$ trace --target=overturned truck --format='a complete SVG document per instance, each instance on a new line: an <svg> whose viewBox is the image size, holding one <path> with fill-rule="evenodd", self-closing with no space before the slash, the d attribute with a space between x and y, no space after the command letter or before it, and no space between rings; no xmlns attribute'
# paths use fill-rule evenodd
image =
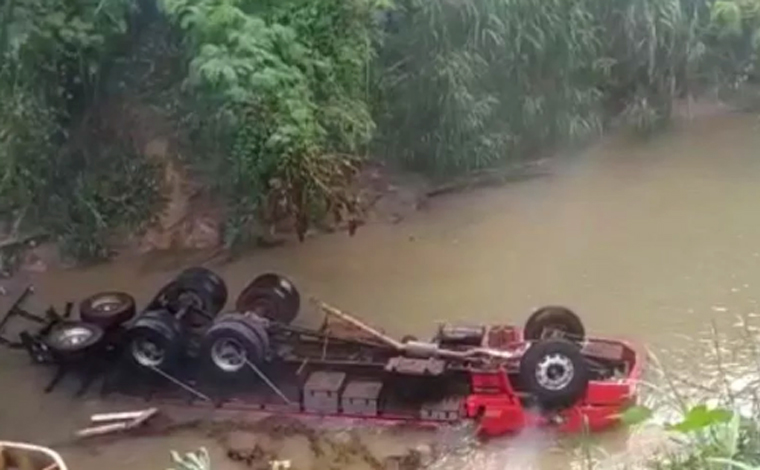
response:
<svg viewBox="0 0 760 470"><path fill-rule="evenodd" d="M74 374L81 379L80 395L99 382L102 395L116 394L158 401L272 412L430 423L475 422L481 435L495 436L517 431L526 426L549 425L564 431L601 430L617 424L622 410L635 400L636 383L642 367L642 355L625 341L587 337L582 321L569 309L557 306L542 307L530 316L524 326L442 324L428 341L409 336L398 340L327 304L318 303L326 318L321 328L306 328L292 324L301 308L301 296L289 279L270 273L256 277L239 295L232 311L223 311L229 293L223 279L208 269L196 267L185 270L163 287L145 307L138 310L131 295L121 292L100 292L78 303L79 320L72 320L73 304L68 304L63 314L51 309L40 316L23 308L31 287L21 294L0 322L0 332L15 318L22 317L37 323L39 328L22 332L17 340L0 335L0 343L27 351L35 362L57 367L47 390L53 390L66 375Z"/></svg>

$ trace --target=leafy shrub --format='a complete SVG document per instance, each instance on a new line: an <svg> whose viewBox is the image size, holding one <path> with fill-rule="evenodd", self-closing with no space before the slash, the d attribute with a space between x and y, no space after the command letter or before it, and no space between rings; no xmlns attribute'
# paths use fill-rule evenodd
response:
<svg viewBox="0 0 760 470"><path fill-rule="evenodd" d="M746 317L741 317L731 334L720 335L713 324L709 337L693 342L686 360L692 362L699 357L699 368L690 369L687 377L673 369L664 367L656 356L652 355L652 380L641 384L649 385L647 397L652 406L635 406L628 409L622 419L631 425L647 424L656 426L668 432L674 445L667 452L655 454L647 468L661 470L697 470L756 469L760 464L760 403L757 392L757 385L760 378L757 362L759 358L757 330Z"/></svg>
<svg viewBox="0 0 760 470"><path fill-rule="evenodd" d="M97 119L88 119L101 96L101 85L108 62L119 54L133 10L133 3L126 0L97 1L93 0L10 0L4 4L0 35L0 99L4 103L0 110L0 214L23 221L25 226L44 229L57 238L61 238L71 254L79 258L100 258L109 254L109 239L117 229L135 230L147 223L155 213L159 196L158 177L155 166L136 153L129 143L120 141L113 131L104 133L97 129Z"/></svg>
<svg viewBox="0 0 760 470"><path fill-rule="evenodd" d="M354 159L343 155L357 153L371 138L373 126L366 99L365 81L367 64L371 57L371 2L367 0L328 0L317 2L295 0L269 3L221 0L164 0L163 5L167 16L183 32L189 56L188 85L201 95L198 105L205 111L196 117L196 127L207 130L196 133L196 143L211 151L202 156L206 174L217 181L217 189L225 195L230 207L229 244L246 234L251 223L263 219L266 201L277 200L275 205L283 209L281 216L295 219L298 233L302 237L314 213L309 208L314 205L329 206L356 216L355 206L349 188Z"/></svg>

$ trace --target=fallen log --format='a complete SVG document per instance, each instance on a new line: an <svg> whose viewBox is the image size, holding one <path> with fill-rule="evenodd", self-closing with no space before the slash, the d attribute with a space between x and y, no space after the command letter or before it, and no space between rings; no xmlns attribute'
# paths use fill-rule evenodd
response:
<svg viewBox="0 0 760 470"><path fill-rule="evenodd" d="M501 169L491 169L470 173L469 175L449 181L434 187L425 193L425 197L430 198L477 188L502 185L511 182L525 181L550 175L549 171L543 168L545 162L540 161L522 165Z"/></svg>

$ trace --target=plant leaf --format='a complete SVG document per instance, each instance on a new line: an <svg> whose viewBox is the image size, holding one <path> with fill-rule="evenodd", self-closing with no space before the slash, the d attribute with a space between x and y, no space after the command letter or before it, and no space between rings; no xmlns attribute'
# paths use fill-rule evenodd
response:
<svg viewBox="0 0 760 470"><path fill-rule="evenodd" d="M733 416L733 412L725 409L718 408L710 410L704 405L698 405L689 410L681 422L674 424L667 425L666 429L683 433L688 433L718 424L730 421Z"/></svg>
<svg viewBox="0 0 760 470"><path fill-rule="evenodd" d="M621 412L620 418L623 423L629 426L632 426L640 424L650 419L653 415L653 411L649 408L645 406L641 405L637 405L627 408L622 414Z"/></svg>

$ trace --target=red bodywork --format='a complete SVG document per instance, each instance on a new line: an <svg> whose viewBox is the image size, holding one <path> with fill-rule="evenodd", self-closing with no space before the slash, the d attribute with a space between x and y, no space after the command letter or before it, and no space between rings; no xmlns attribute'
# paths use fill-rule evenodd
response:
<svg viewBox="0 0 760 470"><path fill-rule="evenodd" d="M604 381L590 380L585 396L576 404L551 416L526 408L521 402L518 392L513 388L505 369L470 372L472 392L465 401L465 413L467 417L478 421L479 434L486 437L492 437L517 432L525 427L544 426L550 425L562 432L598 431L606 429L618 424L620 415L626 407L635 401L636 393L636 384L641 375L643 355L638 353L628 342L620 340L591 339L595 344L610 345L622 349L624 356L623 360L629 365L628 373L621 379ZM498 331L492 331L487 341L493 347L508 349L519 347L523 340L521 330L509 327L499 327Z"/></svg>
<svg viewBox="0 0 760 470"><path fill-rule="evenodd" d="M636 384L641 374L643 355L626 341L592 338L585 341L600 346L602 350L606 344L624 353L622 359L628 366L626 375L620 379L603 381L595 380L590 381L585 396L573 406L551 415L525 407L521 400L521 393L513 387L506 368L470 371L470 393L464 400L463 417L477 422L478 434L482 437L495 437L518 432L526 427L549 426L561 432L575 433L587 430L591 432L601 431L618 424L620 412L635 401ZM489 327L484 343L489 347L504 350L522 351L528 344L524 340L520 329L508 326ZM410 416L402 414L387 413L382 416L370 417L358 415L336 414L335 417L375 420L381 422L410 421ZM247 404L245 400L236 400L221 406L226 409L235 410L260 411L263 406L254 400ZM282 409L270 405L267 410L285 414L324 416L307 412L301 409L280 405ZM411 419L418 424L436 426L441 422ZM520 358L518 353L513 363L505 365L513 370ZM186 399L176 398L175 404L186 404Z"/></svg>

